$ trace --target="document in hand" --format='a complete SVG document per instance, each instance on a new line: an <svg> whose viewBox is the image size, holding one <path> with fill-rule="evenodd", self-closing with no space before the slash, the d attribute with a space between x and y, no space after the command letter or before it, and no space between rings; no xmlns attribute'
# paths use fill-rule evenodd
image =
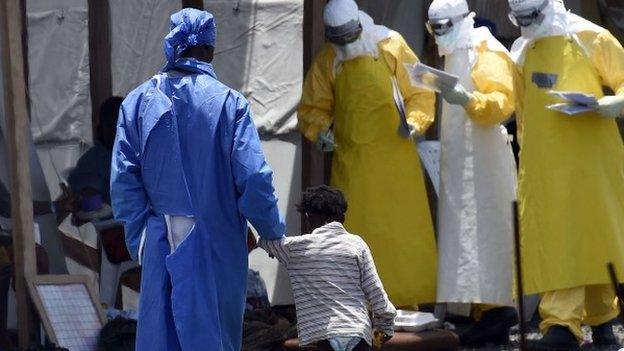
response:
<svg viewBox="0 0 624 351"><path fill-rule="evenodd" d="M410 74L410 81L414 86L439 92L441 85L453 87L458 83L459 77L446 72L426 65L419 62L415 64L405 64L407 70Z"/></svg>
<svg viewBox="0 0 624 351"><path fill-rule="evenodd" d="M598 100L594 95L577 92L573 92L555 91L551 90L547 94L561 99L565 101L565 102L548 105L547 108L553 110L569 115L576 115L597 110L598 106Z"/></svg>

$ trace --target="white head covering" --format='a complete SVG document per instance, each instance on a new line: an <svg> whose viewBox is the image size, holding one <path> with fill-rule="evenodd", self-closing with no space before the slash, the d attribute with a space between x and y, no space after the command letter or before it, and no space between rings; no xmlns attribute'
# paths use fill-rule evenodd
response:
<svg viewBox="0 0 624 351"><path fill-rule="evenodd" d="M337 27L345 24L352 21L359 19L359 10L357 5L354 0L330 0L324 9L324 22L326 26Z"/></svg>
<svg viewBox="0 0 624 351"><path fill-rule="evenodd" d="M576 40L576 33L583 31L592 31L598 33L604 31L604 29L566 10L563 0L549 0L549 5L544 11L545 18L541 25L534 25L522 29L522 37L518 38L512 46L511 54L514 61L519 65L523 65L527 48L534 42L541 38L553 36L570 36ZM541 0L509 0L510 7L515 11L522 11L527 9L539 7L542 3ZM523 4L526 2L532 5ZM579 45L584 46L579 41Z"/></svg>
<svg viewBox="0 0 624 351"><path fill-rule="evenodd" d="M441 36L435 36L435 40L438 47L439 55L443 56L451 54L457 49L468 49L472 47L472 33L474 26L474 12L459 22L455 23L449 33ZM437 20L449 18L454 18L469 13L469 8L466 0L434 0L431 5L428 12L429 20Z"/></svg>
<svg viewBox="0 0 624 351"><path fill-rule="evenodd" d="M551 36L566 35L568 32L568 13L562 0L548 0L548 6L543 10L544 20L540 23L536 23L530 26L521 28L522 36L527 39L538 39L544 37ZM530 3L540 2L534 7L527 7L529 8L536 8L543 4L543 0L538 1L534 0L525 0ZM515 8L520 8L518 4L513 5L512 7L511 2L520 0L511 0L510 3L511 8L515 11ZM527 8L525 7L518 10L519 11L526 10Z"/></svg>
<svg viewBox="0 0 624 351"><path fill-rule="evenodd" d="M338 45L332 44L336 53L337 60L341 62L347 61L357 57L369 55L375 57L379 57L378 43L388 37L391 31L387 27L375 24L373 19L369 15L362 11L359 11L359 18L363 29L359 39L353 42L342 46Z"/></svg>
<svg viewBox="0 0 624 351"><path fill-rule="evenodd" d="M430 6L428 12L428 16L430 20L436 20L455 17L465 14L469 12L469 8L466 0L434 0Z"/></svg>

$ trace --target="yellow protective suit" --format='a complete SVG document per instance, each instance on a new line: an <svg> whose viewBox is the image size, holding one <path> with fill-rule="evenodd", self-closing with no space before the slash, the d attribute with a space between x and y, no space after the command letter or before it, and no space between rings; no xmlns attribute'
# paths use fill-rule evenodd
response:
<svg viewBox="0 0 624 351"><path fill-rule="evenodd" d="M472 70L471 75L475 90L471 92L472 98L464 108L472 120L477 123L484 125L491 125L501 123L510 117L514 111L515 97L513 90L513 63L510 57L504 53L491 50L485 41L475 49L478 51L478 58Z"/></svg>
<svg viewBox="0 0 624 351"><path fill-rule="evenodd" d="M578 40L565 36L553 36L539 39L527 48L524 63L520 68L521 78L517 80L518 111L521 149L519 181L519 192L525 289L526 294L610 283L606 266L608 262L616 262L619 272L624 272L624 159L624 147L615 121L591 112L576 116L568 116L549 110L544 106L559 102L547 94L547 90L578 91L593 94L599 98L603 96L603 86L609 87L618 94L624 94L624 49L608 31L586 31L577 32ZM563 308L570 308L570 301L560 300Z"/></svg>
<svg viewBox="0 0 624 351"><path fill-rule="evenodd" d="M568 327L570 330L580 341L584 339L584 334L581 328L582 323L592 326L598 326L614 319L619 315L619 310L613 289L611 285L590 285L554 291L543 294L539 308L542 319L540 326L541 331L544 335L549 328L556 325Z"/></svg>
<svg viewBox="0 0 624 351"><path fill-rule="evenodd" d="M380 276L392 302L398 306L410 306L414 304L435 301L436 271L436 248L433 228L423 174L417 150L412 140L399 138L397 131L401 121L393 97L392 76L396 78L404 99L408 121L419 133L423 133L434 120L435 94L412 87L404 64L417 62L417 58L399 34L392 31L389 36L378 43L379 57L363 56L337 64L333 47L327 44L316 58L306 78L302 100L298 112L300 130L308 139L315 141L321 131L328 130L333 123L337 147L333 159L331 184L344 192L349 204L346 221L346 229L363 237L371 248Z"/></svg>

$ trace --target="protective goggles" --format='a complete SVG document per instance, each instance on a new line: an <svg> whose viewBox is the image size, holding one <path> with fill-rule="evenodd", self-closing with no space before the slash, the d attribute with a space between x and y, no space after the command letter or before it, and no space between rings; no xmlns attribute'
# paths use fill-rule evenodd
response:
<svg viewBox="0 0 624 351"><path fill-rule="evenodd" d="M512 23L517 27L526 27L530 26L535 23L540 24L542 23L545 17L544 13L543 13L549 4L549 0L545 0L538 8L534 8L523 11L518 12L512 11L509 14L509 18Z"/></svg>
<svg viewBox="0 0 624 351"><path fill-rule="evenodd" d="M327 40L334 44L342 46L346 45L355 41L359 38L362 32L362 28L361 24L359 20L353 20L343 25L335 27L327 26L325 28L325 36Z"/></svg>
<svg viewBox="0 0 624 351"><path fill-rule="evenodd" d="M456 23L458 23L469 15L469 13L466 13L459 16L448 18L431 20L427 21L425 25L428 31L431 35L438 36L442 36L449 33L453 28Z"/></svg>

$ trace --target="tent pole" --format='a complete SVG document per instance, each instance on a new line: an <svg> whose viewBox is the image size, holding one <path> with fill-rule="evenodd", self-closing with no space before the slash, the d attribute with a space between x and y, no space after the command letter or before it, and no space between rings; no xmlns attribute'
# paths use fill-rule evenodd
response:
<svg viewBox="0 0 624 351"><path fill-rule="evenodd" d="M8 133L11 182L11 198L13 233L13 243L19 341L20 347L26 348L37 342L33 337L35 330L31 303L28 292L26 279L36 274L36 264L31 183L29 158L30 154L30 132L24 59L23 43L24 17L22 0L2 0L0 4L0 16L3 51L3 63L5 115Z"/></svg>
<svg viewBox="0 0 624 351"><path fill-rule="evenodd" d="M107 99L112 96L112 73L111 68L110 9L108 0L88 0L89 61L90 69L90 88L92 112L92 128L94 140L96 136L97 127L99 123L99 109L102 103Z"/></svg>
<svg viewBox="0 0 624 351"><path fill-rule="evenodd" d="M311 66L315 56L325 42L324 34L323 11L326 1L324 0L304 0L303 42L303 62L304 74L308 71ZM302 191L311 186L329 183L329 176L331 161L331 155L322 153L316 149L314 144L302 136ZM305 232L313 228L306 228L307 224L303 216L302 219L301 229Z"/></svg>

